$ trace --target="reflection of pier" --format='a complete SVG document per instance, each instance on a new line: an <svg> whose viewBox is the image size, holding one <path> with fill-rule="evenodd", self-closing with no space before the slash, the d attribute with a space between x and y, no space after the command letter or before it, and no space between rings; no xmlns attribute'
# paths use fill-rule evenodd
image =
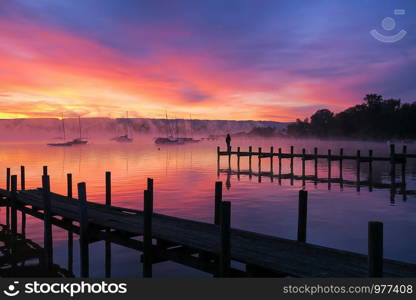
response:
<svg viewBox="0 0 416 300"><path fill-rule="evenodd" d="M51 192L47 167L43 168L42 189L25 190L24 168L21 169L21 190L17 190L17 175L7 177L8 190L0 190L1 203L6 206L7 227L15 238L18 234L18 224L17 211L22 211L22 233L26 219L26 214L42 220L44 227L44 247L42 251L43 263L48 271L53 269L53 225L66 230L68 234L68 269L72 272L73 248L73 234L79 235L81 277L89 277L89 244L99 241L105 241L105 275L111 277L111 247L112 243L140 251L144 277L151 277L153 264L165 261L171 261L221 277L291 276L298 277L377 277L381 276L396 277L412 277L416 275L416 265L391 260L383 259L383 224L379 222L369 222L369 250L367 255L318 246L307 243L307 192L303 190L299 192L299 210L297 234L297 240L290 240L237 229L231 228L231 202L222 201L222 182L217 182L215 186L213 224L184 219L153 213L153 179L148 179L147 188L144 192L143 210L128 209L111 205L111 174L106 172L106 195L105 204L87 202L86 183L78 183L78 200L72 196L72 174L67 175L67 195L60 195ZM240 262L239 267L232 265L231 261Z"/></svg>
<svg viewBox="0 0 416 300"><path fill-rule="evenodd" d="M402 153L396 153L394 143L390 147L390 156L386 157L380 156L374 156L372 150L369 151L367 156L363 156L360 150L357 151L355 156L349 155L344 155L344 150L341 148L338 155L334 155L330 149L327 154L318 154L318 149L314 148L313 154L307 154L304 148L300 154L294 153L294 147L290 146L290 153L283 153L281 147L276 154L273 147L270 148L270 152L262 152L262 148L259 148L257 152L253 152L251 145L247 152L241 151L239 146L235 152L230 147L229 151L222 151L217 146L217 163L218 173L222 173L227 174L227 186L230 186L229 176L234 175L240 178L241 175L249 176L250 180L255 175L260 183L263 177L268 177L273 182L276 178L280 184L282 179L289 179L292 186L294 181L301 181L304 186L306 182L323 183L327 183L330 190L332 184L339 184L342 188L344 185L349 186L355 186L358 192L363 185L368 187L371 192L373 188L380 189L390 189L392 203L396 193L402 194L405 201L408 194L416 194L416 191L406 189L406 167L407 159L412 158L416 158L416 154L407 154L407 146L403 146ZM373 162L382 161L390 163L390 183L375 182L373 179ZM355 161L355 180L347 180L343 178L343 160ZM327 178L318 177L318 160L327 160ZM301 175L294 175L294 158L301 159L302 167ZM314 175L306 175L306 161L314 161ZM368 164L368 177L365 181L361 179L361 166L363 163ZM290 172L287 174L282 173L282 167L284 158L290 160ZM248 170L240 170L240 157L248 157ZM228 156L228 169L220 168L220 156ZM332 166L334 162L337 162L339 167L339 173L338 177L333 178ZM262 171L262 159L269 158L269 171ZM396 171L397 165L401 166L401 182L396 182ZM252 156L257 157L258 161L257 171L253 171L252 166ZM237 168L232 170L231 163L231 157L236 155L237 161ZM274 157L278 158L278 169L275 173L274 164Z"/></svg>
<svg viewBox="0 0 416 300"><path fill-rule="evenodd" d="M0 277L73 277L73 274L63 269L57 265L53 265L48 270L45 266L43 258L44 249L37 244L30 240L25 238L22 234L13 234L6 225L1 225L0 236Z"/></svg>

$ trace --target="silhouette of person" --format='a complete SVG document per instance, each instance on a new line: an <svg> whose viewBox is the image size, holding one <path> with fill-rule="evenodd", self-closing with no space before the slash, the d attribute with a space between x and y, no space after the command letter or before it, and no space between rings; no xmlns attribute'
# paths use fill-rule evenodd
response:
<svg viewBox="0 0 416 300"><path fill-rule="evenodd" d="M227 150L229 152L230 152L231 144L231 138L230 134L227 134L226 138Z"/></svg>

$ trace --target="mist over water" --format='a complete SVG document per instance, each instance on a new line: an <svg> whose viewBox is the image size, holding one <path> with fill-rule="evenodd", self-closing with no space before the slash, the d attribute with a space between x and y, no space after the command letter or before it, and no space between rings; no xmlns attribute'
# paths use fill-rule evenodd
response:
<svg viewBox="0 0 416 300"><path fill-rule="evenodd" d="M154 144L152 137L136 136L133 143L118 143L102 140L90 140L88 145L67 147L49 147L43 142L15 142L3 143L0 149L0 187L5 188L7 167L11 167L11 173L19 176L20 165L26 166L26 189L41 187L42 166L47 164L51 182L51 191L66 194L66 173L72 173L76 197L76 183L84 181L87 185L87 201L105 203L105 171L112 171L112 205L139 209L143 208L143 194L147 177L153 177L155 191L154 206L155 212L213 223L215 181L220 180L224 183L223 199L232 202L232 227L292 239L296 239L298 192L302 187L302 181L294 180L293 185L286 179L272 181L267 177L262 177L260 184L257 177L231 175L228 179L226 173L217 174L217 144L225 149L224 140L208 141L186 145L167 146ZM306 182L305 189L309 191L307 241L316 244L363 253L367 252L367 221L378 220L384 222L384 245L385 257L409 262L416 263L415 241L410 238L416 230L416 195L408 195L405 202L401 194L396 194L392 203L390 190L374 188L372 192L364 185L358 192L355 186L321 183ZM307 153L313 153L313 148L318 147L319 153L326 154L328 149L332 149L332 154L337 155L342 146L345 155L354 155L359 148L362 156L367 156L369 148L373 150L375 156L388 155L389 149L387 143L277 139L232 139L233 149L239 146L245 152L251 144L254 152L261 146L263 152L269 152L272 145L276 153L281 146L283 153L288 153L291 145L295 145L295 153L301 153L303 147ZM113 245L112 269L115 277L141 276L140 252ZM154 276L206 276L206 274L169 262L154 265ZM104 242L91 243L91 277L104 276ZM54 248L55 262L66 268L66 235L64 231L54 227ZM373 182L378 183L390 183L390 166L388 162L373 162ZM40 221L28 216L27 237L42 245L43 241L43 225ZM416 190L416 159L409 159L406 168L407 190ZM355 180L356 161L344 160L343 165L343 179ZM326 179L328 161L322 158L318 164L318 176ZM78 244L74 242L74 271L79 276ZM368 164L361 163L361 181L368 180ZM294 159L294 173L301 176L301 159ZM339 164L335 160L332 164L332 177L339 177ZM313 175L313 161L306 161L306 175ZM248 170L248 157L241 157L240 170ZM282 174L289 174L289 159L283 159ZM270 159L265 157L262 161L262 171L269 171ZM221 158L221 168L228 168L227 156ZM408 153L416 153L416 145L408 145ZM236 156L231 160L231 168L237 171ZM257 158L253 156L252 171L257 171ZM4 208L0 208L1 223L5 223ZM278 171L278 159L274 157L274 173ZM397 167L397 182L401 182L399 165ZM401 152L401 144L396 144L396 151Z"/></svg>

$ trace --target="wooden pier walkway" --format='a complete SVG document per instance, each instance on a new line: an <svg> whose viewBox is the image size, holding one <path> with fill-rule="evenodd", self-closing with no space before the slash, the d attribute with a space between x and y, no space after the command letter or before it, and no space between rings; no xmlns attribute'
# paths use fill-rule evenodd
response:
<svg viewBox="0 0 416 300"><path fill-rule="evenodd" d="M169 260L222 277L290 276L297 277L364 277L368 276L407 277L416 277L416 265L391 260L383 259L383 224L378 222L369 222L369 253L365 255L314 245L306 243L307 215L307 191L299 191L299 200L298 240L292 240L231 228L230 224L231 206L230 202L222 201L222 182L217 182L215 186L215 209L212 224L168 216L153 212L153 179L148 179L147 189L144 193L143 210L128 209L111 205L111 174L106 172L106 200L104 204L88 202L85 183L78 183L78 199L72 197L72 175L68 174L68 195L61 195L51 192L46 168L44 168L43 185L42 189L24 190L17 190L17 175L12 175L10 181L10 190L0 190L1 204L7 207L7 224L13 234L18 234L17 211L22 211L22 232L28 214L44 221L45 265L53 265L53 248L52 225L68 230L68 254L73 255L73 234L79 234L80 241L81 277L89 277L89 244L98 241L106 241L106 276L111 276L111 243L142 251L143 276L152 277L152 264ZM231 266L231 261L236 261L245 265L245 269L239 269ZM68 257L68 264L72 263L72 257Z"/></svg>
<svg viewBox="0 0 416 300"><path fill-rule="evenodd" d="M224 173L229 176L236 175L239 179L240 175L245 175L258 177L260 183L262 177L269 177L272 181L286 179L290 179L292 185L294 180L301 180L304 187L307 181L313 181L315 184L320 183L327 183L329 188L332 183L338 183L342 186L355 186L359 192L361 186L368 186L371 192L373 188L386 189L390 189L390 201L394 202L395 193L403 195L403 200L406 200L407 195L416 194L416 190L408 190L406 184L406 167L408 159L416 159L416 154L407 154L407 146L404 145L401 153L397 153L395 145L390 144L390 156L373 156L373 150L369 150L367 156L363 155L360 150L356 150L356 155L344 155L344 149L339 149L339 154L333 154L336 152L329 149L326 154L318 154L318 148L315 147L312 154L307 152L304 147L300 153L295 153L294 146L290 146L290 153L284 153L280 147L276 153L273 146L268 152L263 152L261 147L257 151L253 151L250 145L247 151L241 151L241 147L237 147L237 151L233 151L231 147L225 151L221 151L220 147L217 147L217 168L218 174ZM373 179L373 163L378 161L381 162L388 162L390 165L390 183L375 182ZM355 161L355 180L347 180L343 178L343 164L344 160ZM327 163L327 176L324 178L318 176L318 160L325 160ZM295 174L294 169L294 159L301 159L301 174ZM313 161L313 175L306 175L306 161ZM240 165L241 157L248 157L248 170L241 170ZM283 160L289 160L290 166L289 174L282 173ZM362 164L368 165L368 178L362 179L361 168ZM221 168L220 159L223 156L228 157L228 168ZM338 163L339 174L335 178L332 169L333 163ZM257 157L258 161L257 170L254 171L252 165L252 157ZM265 159L269 159L269 166L268 170L263 170L262 163ZM236 167L233 169L231 162L233 156L237 158ZM274 162L275 157L278 161L278 169L275 171ZM397 166L400 166L400 173L397 172ZM396 180L400 175L400 181Z"/></svg>

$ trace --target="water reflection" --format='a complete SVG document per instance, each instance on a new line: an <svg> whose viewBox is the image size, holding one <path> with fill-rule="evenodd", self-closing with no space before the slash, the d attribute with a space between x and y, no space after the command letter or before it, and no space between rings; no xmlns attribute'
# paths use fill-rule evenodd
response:
<svg viewBox="0 0 416 300"><path fill-rule="evenodd" d="M6 186L6 167L11 168L11 173L19 175L21 165L26 166L26 189L41 186L42 165L48 165L52 191L66 194L66 173L72 173L74 184L83 181L87 183L88 200L105 204L105 171L112 171L112 204L141 210L143 203L142 191L146 188L146 177L153 177L155 181L155 212L212 223L214 208L214 182L221 179L227 188L224 192L224 199L232 202L232 227L293 239L296 239L297 205L298 190L304 188L310 192L310 210L308 214L308 239L311 243L363 253L367 252L367 222L371 220L382 220L385 225L385 257L416 263L415 241L402 236L411 236L416 229L416 222L414 216L416 212L415 195L408 192L406 200L402 191L412 191L416 189L416 161L410 160L406 167L406 185L401 185L401 169L397 167L395 197L391 198L391 177L389 164L384 162L362 163L358 172L360 185L353 185L357 180L356 161L344 161L342 166L333 161L329 172L327 160L319 160L316 166L313 160L305 160L305 178L286 175L291 173L302 176L302 163L300 159L283 159L282 164L274 157L272 177L269 158L263 158L259 176L257 159L253 157L250 167L248 158L242 157L238 169L235 157L231 159L229 169L227 158L222 157L219 169L217 164L216 141L197 144L165 147L155 146L151 140L137 139L131 144L123 144L94 141L85 147L49 148L42 143L24 144L3 144L0 150L0 189ZM297 154L305 147L307 153L313 153L316 146L321 154L330 149L336 154L343 147L345 155L353 154L359 148L363 154L373 149L373 155L388 155L388 145L380 143L303 140L232 140L244 150L251 145L265 149L280 149L285 153L290 152L292 144ZM105 261L109 252L104 242L98 242L91 245L91 276L135 277L142 276L138 252L111 244L111 263ZM72 247L68 247L68 232L54 226L54 263L72 268L74 275L79 276L79 254L76 250L69 256ZM167 262L155 265L154 276L207 276L203 273ZM43 241L43 226L40 220L27 216L26 236L41 246ZM77 250L78 236L73 235L73 248ZM0 207L0 218L6 219L5 209ZM408 146L408 153L416 153L416 146ZM313 180L316 168L319 180ZM397 201L397 195L401 195L405 201ZM333 180L328 181L329 174Z"/></svg>

